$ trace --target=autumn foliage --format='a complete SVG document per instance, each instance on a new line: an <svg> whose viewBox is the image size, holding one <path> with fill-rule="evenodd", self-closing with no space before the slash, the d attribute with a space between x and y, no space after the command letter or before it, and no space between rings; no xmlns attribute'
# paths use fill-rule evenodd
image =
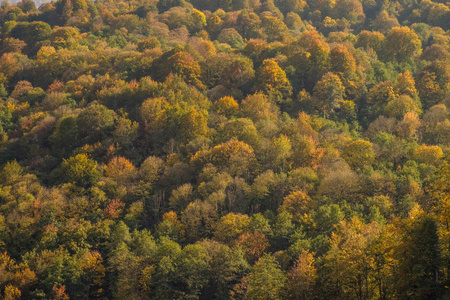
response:
<svg viewBox="0 0 450 300"><path fill-rule="evenodd" d="M337 299L348 300L395 299L449 299L450 288L450 2L433 0L414 1L310 0L114 0L4 0L0 10L0 299L157 299L241 299Z"/></svg>

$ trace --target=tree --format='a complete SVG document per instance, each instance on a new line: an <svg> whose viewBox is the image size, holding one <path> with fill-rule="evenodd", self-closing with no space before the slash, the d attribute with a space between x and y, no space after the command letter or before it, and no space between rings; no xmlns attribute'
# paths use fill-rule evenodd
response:
<svg viewBox="0 0 450 300"><path fill-rule="evenodd" d="M262 63L260 67L257 72L257 78L259 83L257 87L258 89L266 92L273 91L277 91L281 93L285 97L290 96L292 92L292 88L289 81L286 77L285 71L279 67L278 63L274 60L270 59L265 59Z"/></svg>
<svg viewBox="0 0 450 300"><path fill-rule="evenodd" d="M167 109L169 108L169 104L166 99L161 97L162 98L149 98L144 101L141 106L139 112L140 119L140 123L145 133L149 139L154 140L160 138L164 131L166 126L167 117Z"/></svg>
<svg viewBox="0 0 450 300"><path fill-rule="evenodd" d="M183 6L185 5L185 1L183 0L162 0L157 3L157 7L159 11L161 13L166 11L173 7Z"/></svg>
<svg viewBox="0 0 450 300"><path fill-rule="evenodd" d="M97 162L91 159L85 154L79 154L75 156L68 159L64 159L61 165L64 175L63 180L67 182L73 182L82 187L87 187L91 186L96 183L100 176L100 173L97 169Z"/></svg>
<svg viewBox="0 0 450 300"><path fill-rule="evenodd" d="M2 81L6 80L4 79L9 79L18 74L26 69L27 69L26 66L29 61L27 57L27 56L19 54L20 53L4 53L0 58L0 72L7 78L3 78Z"/></svg>
<svg viewBox="0 0 450 300"><path fill-rule="evenodd" d="M164 168L164 161L161 159L157 157L153 156L150 156L144 160L140 167L139 172L140 177L146 182L153 183L159 179L159 176L161 176L163 172Z"/></svg>
<svg viewBox="0 0 450 300"><path fill-rule="evenodd" d="M258 260L258 261L253 267L247 278L248 284L248 290L246 291L244 299L250 299L248 300L259 299L263 300L268 299L281 299L286 280L286 276L280 268L274 257L272 255L266 254Z"/></svg>
<svg viewBox="0 0 450 300"><path fill-rule="evenodd" d="M53 149L58 150L57 152L62 156L64 156L70 152L78 143L77 139L78 133L76 122L76 118L72 116L65 116L58 121L56 128L50 138L50 142Z"/></svg>
<svg viewBox="0 0 450 300"><path fill-rule="evenodd" d="M226 96L221 98L214 103L214 106L217 113L224 115L227 117L231 117L232 115L236 114L239 108L239 104L237 102L234 98L230 96Z"/></svg>
<svg viewBox="0 0 450 300"><path fill-rule="evenodd" d="M210 257L208 255L207 251L203 245L199 244L192 245L188 245L184 247L175 263L177 267L176 272L176 284L184 288L179 291L183 298L198 298L203 288L208 282L207 272L209 268Z"/></svg>
<svg viewBox="0 0 450 300"><path fill-rule="evenodd" d="M209 264L210 269L208 275L209 282L207 287L202 290L202 296L207 297L229 297L233 286L237 282L246 274L247 274L250 267L244 257L243 251L238 247L231 248L227 246L211 240L205 240L198 242L207 249L211 258Z"/></svg>
<svg viewBox="0 0 450 300"><path fill-rule="evenodd" d="M255 73L252 60L246 57L221 53L210 57L205 60L202 65L202 77L204 82L210 87L217 87L217 85L223 85L232 90L239 88L244 88L253 80Z"/></svg>
<svg viewBox="0 0 450 300"><path fill-rule="evenodd" d="M173 209L177 211L181 211L184 210L191 201L192 200L192 196L193 188L191 184L187 183L178 187L178 188L173 190L169 199L169 206Z"/></svg>
<svg viewBox="0 0 450 300"><path fill-rule="evenodd" d="M267 96L261 93L257 93L252 95L247 96L241 103L240 107L242 116L250 118L254 123L258 123L266 119L276 120L279 114L279 109L274 103L270 102Z"/></svg>
<svg viewBox="0 0 450 300"><path fill-rule="evenodd" d="M143 259L132 252L124 242L120 242L110 255L110 268L114 271L116 279L111 283L112 285L112 290L114 297L120 298L129 296L135 298L145 297L145 290L140 289L140 283L146 282L142 275L146 275L144 271L146 266Z"/></svg>
<svg viewBox="0 0 450 300"><path fill-rule="evenodd" d="M6 39L2 40L0 51L1 54L14 52L21 53L24 48L26 47L26 43L23 41L18 39L10 38L4 38Z"/></svg>
<svg viewBox="0 0 450 300"><path fill-rule="evenodd" d="M429 216L425 216L420 214L406 221L403 228L403 240L396 252L399 262L398 271L397 275L399 279L395 285L397 292L403 295L409 295L414 299L427 299L436 298L439 293L439 267L441 262L441 258L439 246L439 237L437 233L437 226L436 221ZM410 276L403 276L407 273Z"/></svg>
<svg viewBox="0 0 450 300"><path fill-rule="evenodd" d="M388 32L391 29L396 28L400 26L400 24L396 16L391 13L390 15L386 10L382 10L377 16L374 21L373 25L373 29L381 32L384 33Z"/></svg>
<svg viewBox="0 0 450 300"><path fill-rule="evenodd" d="M422 145L416 149L413 154L414 158L418 161L422 163L430 164L435 166L439 164L440 160L444 155L442 150L439 146L435 145L427 146L429 145Z"/></svg>
<svg viewBox="0 0 450 300"><path fill-rule="evenodd" d="M348 165L344 163L345 164L337 164L333 166L333 170L328 173L321 182L318 188L319 194L327 197L334 203L343 201L344 200L352 202L358 202L360 195L360 190L361 186L359 177L355 172L350 169ZM356 155L362 155L363 158L365 158L366 150L370 153L371 148L367 147L366 149L367 144L363 142L362 152ZM363 164L357 164L359 168ZM350 159L354 157L351 155Z"/></svg>
<svg viewBox="0 0 450 300"><path fill-rule="evenodd" d="M375 157L373 150L373 146L371 142L364 140L361 139L350 142L346 147L342 155L343 157L352 168L361 169L365 166L369 166L373 161Z"/></svg>
<svg viewBox="0 0 450 300"><path fill-rule="evenodd" d="M218 145L209 150L203 150L199 151L191 158L191 162L198 165L199 164L211 163L218 167L220 171L223 170L233 176L248 176L257 167L256 162L256 158L252 147L247 144L246 143L234 140L229 141Z"/></svg>
<svg viewBox="0 0 450 300"><path fill-rule="evenodd" d="M25 22L17 24L11 31L10 34L11 37L22 40L30 47L34 47L38 42L46 40L51 34L52 29L50 25L44 22L38 21L29 23Z"/></svg>
<svg viewBox="0 0 450 300"><path fill-rule="evenodd" d="M289 29L293 30L302 31L306 30L306 26L304 22L302 20L300 16L296 13L292 12L288 12L286 16L285 23L288 27Z"/></svg>
<svg viewBox="0 0 450 300"><path fill-rule="evenodd" d="M355 47L362 47L366 49L370 49L369 48L373 49L376 53L380 54L381 53L384 42L385 36L381 33L376 31L372 31L362 30L358 35L357 43L356 43Z"/></svg>
<svg viewBox="0 0 450 300"><path fill-rule="evenodd" d="M388 103L396 98L396 96L392 82L387 81L385 82L381 82L376 85L369 90L367 100L368 107L366 109L370 118L375 119L383 110L387 103Z"/></svg>
<svg viewBox="0 0 450 300"><path fill-rule="evenodd" d="M175 241L179 240L181 236L182 226L181 222L179 221L176 213L172 211L169 211L163 215L163 219L157 226L155 232L155 236L158 237L167 237Z"/></svg>
<svg viewBox="0 0 450 300"><path fill-rule="evenodd" d="M388 31L384 44L384 57L386 61L391 61L404 62L412 59L414 55L420 55L422 50L422 44L419 38L415 32L411 29L407 27L395 27Z"/></svg>
<svg viewBox="0 0 450 300"><path fill-rule="evenodd" d="M266 249L270 246L267 237L262 233L258 231L252 232L254 233L248 232L243 234L239 236L239 237L236 241L236 245L240 246L243 250L245 254L245 258L251 263L256 261L265 253Z"/></svg>
<svg viewBox="0 0 450 300"><path fill-rule="evenodd" d="M342 101L345 93L345 88L342 83L339 77L335 73L328 72L322 76L321 80L316 83L313 90L313 95L315 100L314 105L318 111L322 113L325 117L329 117L339 106L339 102Z"/></svg>
<svg viewBox="0 0 450 300"><path fill-rule="evenodd" d="M333 13L330 15L335 18L339 18L348 20L352 24L363 24L365 20L365 16L362 3L358 1L348 0L340 0L336 2L335 7L333 7Z"/></svg>
<svg viewBox="0 0 450 300"><path fill-rule="evenodd" d="M105 175L114 179L117 181L125 182L131 179L136 173L136 169L132 163L130 161L123 157L115 157L110 160L110 162L106 165L105 170Z"/></svg>
<svg viewBox="0 0 450 300"><path fill-rule="evenodd" d="M26 13L34 11L36 11L36 6L34 2L30 0L23 0L18 3L18 7L20 7L23 12Z"/></svg>
<svg viewBox="0 0 450 300"><path fill-rule="evenodd" d="M290 297L289 298L297 300L306 300L314 298L314 290L317 278L317 270L314 265L315 261L314 257L314 253L311 253L307 250L303 250L290 271L288 275L288 279L287 286L289 290Z"/></svg>
<svg viewBox="0 0 450 300"><path fill-rule="evenodd" d="M241 35L233 28L224 28L219 34L217 38L218 41L222 43L226 43L230 45L233 48L237 48L235 49L242 50L244 47L244 41Z"/></svg>
<svg viewBox="0 0 450 300"><path fill-rule="evenodd" d="M416 84L414 79L411 73L408 70L403 73L399 73L395 87L395 93L398 95L402 95L402 94L410 96L414 101L418 101L419 99L419 95L417 90L415 86Z"/></svg>
<svg viewBox="0 0 450 300"><path fill-rule="evenodd" d="M450 77L450 71L449 66L445 63L436 61L426 67L422 70L416 75L416 84L419 95L425 109L440 103L444 98L449 88L448 84L447 84Z"/></svg>
<svg viewBox="0 0 450 300"><path fill-rule="evenodd" d="M290 243L293 233L294 235L295 225L292 221L294 217L289 213L285 211L281 211L281 212L277 214L275 221L272 227L273 231L272 237L273 241L272 245L278 249L283 249L287 248Z"/></svg>
<svg viewBox="0 0 450 300"><path fill-rule="evenodd" d="M194 242L198 240L203 237L211 235L213 228L213 223L216 219L217 215L216 210L213 205L208 203L197 200L190 203L184 211L181 217L181 222L184 227L184 235L185 239L189 242Z"/></svg>
<svg viewBox="0 0 450 300"><path fill-rule="evenodd" d="M291 193L285 197L282 204L279 209L281 211L285 211L289 213L293 216L294 221L301 222L310 212L315 206L315 204L311 198L305 192L301 191L296 191Z"/></svg>
<svg viewBox="0 0 450 300"><path fill-rule="evenodd" d="M328 297L339 299L372 299L376 288L373 284L373 266L374 260L369 251L368 247L377 236L380 230L378 223L364 224L358 217L354 217L349 221L341 221L336 228L336 232L332 233L330 239L330 246L328 251L323 257L321 261L323 265L321 269L324 277L322 282L325 294Z"/></svg>
<svg viewBox="0 0 450 300"><path fill-rule="evenodd" d="M204 86L200 79L201 77L201 68L198 62L187 52L181 47L176 47L163 55L157 60L153 63L152 68L152 72L156 74L156 78L161 81L165 80L171 73L181 76L187 83L199 88L203 90Z"/></svg>
<svg viewBox="0 0 450 300"><path fill-rule="evenodd" d="M101 138L107 134L112 130L114 123L114 119L112 111L108 110L105 106L98 104L92 104L81 112L77 117L76 122L79 134L90 141L95 141Z"/></svg>
<svg viewBox="0 0 450 300"><path fill-rule="evenodd" d="M410 112L406 113L402 121L398 124L397 130L397 135L401 138L408 139L412 139L417 138L418 132L418 130L421 125L419 118L419 117L416 112Z"/></svg>
<svg viewBox="0 0 450 300"><path fill-rule="evenodd" d="M261 19L262 19L262 28L264 32L267 36L269 41L272 41L281 40L284 32L288 30L287 26L278 18L273 16L268 15L264 15ZM265 2L269 4L270 1Z"/></svg>
<svg viewBox="0 0 450 300"><path fill-rule="evenodd" d="M1 296L5 299L19 299L22 297L30 297L29 289L32 285L36 283L37 279L36 273L30 269L30 267L25 263L17 264L6 252L2 252L0 256L0 269L2 273L2 276L0 280L0 284L4 289Z"/></svg>
<svg viewBox="0 0 450 300"><path fill-rule="evenodd" d="M136 140L138 133L139 124L130 120L125 116L120 116L116 122L115 128L113 132L113 135L116 141L124 148L128 149L132 148L132 143Z"/></svg>
<svg viewBox="0 0 450 300"><path fill-rule="evenodd" d="M284 0L277 0L279 1L275 1L275 3L279 8L283 14L287 14L291 12L299 14L303 12L304 10L308 5L306 1L300 0L288 0L282 1Z"/></svg>
<svg viewBox="0 0 450 300"><path fill-rule="evenodd" d="M208 132L207 120L207 116L205 116L206 112L201 112L197 111L194 107L191 107L190 110L181 117L179 126L180 126L179 132L181 140L187 141L191 141L199 137L206 137Z"/></svg>
<svg viewBox="0 0 450 300"><path fill-rule="evenodd" d="M237 29L243 37L247 39L254 38L259 38L261 34L260 30L261 22L260 18L256 13L246 10L242 10L237 19Z"/></svg>
<svg viewBox="0 0 450 300"><path fill-rule="evenodd" d="M79 40L79 31L77 28L73 27L59 27L61 28L57 28L53 29L50 39L52 41L52 45L55 47L66 47L75 46L77 43L78 38Z"/></svg>
<svg viewBox="0 0 450 300"><path fill-rule="evenodd" d="M89 298L98 298L104 296L104 283L106 270L103 264L103 259L100 253L96 251L87 251L81 258L79 264L82 271L82 278L85 283L85 289L83 292L84 295Z"/></svg>
<svg viewBox="0 0 450 300"><path fill-rule="evenodd" d="M230 213L221 218L215 225L214 231L214 235L217 240L229 244L238 238L239 236L247 231L250 222L250 218L246 215Z"/></svg>
<svg viewBox="0 0 450 300"><path fill-rule="evenodd" d="M341 73L346 78L350 80L355 79L356 73L355 75L356 69L356 63L355 59L352 54L346 47L338 45L331 50L330 53L331 71L337 74Z"/></svg>
<svg viewBox="0 0 450 300"><path fill-rule="evenodd" d="M409 112L414 112L418 114L421 114L421 110L417 103L410 96L406 95L402 95L390 101L389 101L385 107L385 111L389 117L397 118L399 120L403 119L404 116Z"/></svg>

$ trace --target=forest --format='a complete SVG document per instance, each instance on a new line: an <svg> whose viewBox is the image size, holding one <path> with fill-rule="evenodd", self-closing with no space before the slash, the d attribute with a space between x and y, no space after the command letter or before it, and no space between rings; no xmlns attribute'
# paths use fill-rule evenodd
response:
<svg viewBox="0 0 450 300"><path fill-rule="evenodd" d="M426 0L59 0L37 5L31 0L11 4L5 0L0 6L0 300L130 299L245 300L287 299L392 300L450 299L450 1Z"/></svg>

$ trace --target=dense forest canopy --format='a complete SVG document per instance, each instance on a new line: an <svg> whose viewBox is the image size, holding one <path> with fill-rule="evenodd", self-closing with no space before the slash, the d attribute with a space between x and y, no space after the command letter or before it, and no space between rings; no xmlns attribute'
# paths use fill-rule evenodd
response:
<svg viewBox="0 0 450 300"><path fill-rule="evenodd" d="M425 0L96 0L59 0L36 6L32 0L24 0L14 5L4 0L0 7L0 299L352 299L448 299L450 295L450 60L450 2Z"/></svg>

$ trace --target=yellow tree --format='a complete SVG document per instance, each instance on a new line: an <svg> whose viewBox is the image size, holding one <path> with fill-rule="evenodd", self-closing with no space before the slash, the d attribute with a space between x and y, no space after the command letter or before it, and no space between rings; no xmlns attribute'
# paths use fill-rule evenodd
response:
<svg viewBox="0 0 450 300"><path fill-rule="evenodd" d="M422 50L422 45L421 41L416 33L410 28L405 26L403 27L394 27L387 33L384 45L384 56L387 61L391 61L404 62L408 60L412 59L413 55L419 55Z"/></svg>
<svg viewBox="0 0 450 300"><path fill-rule="evenodd" d="M288 79L287 79L285 71L282 69L274 59L265 59L257 72L258 84L257 89L268 92L271 91L278 91L285 97L290 96L292 92L292 87Z"/></svg>
<svg viewBox="0 0 450 300"><path fill-rule="evenodd" d="M388 224L382 228L380 233L369 246L370 256L373 257L373 275L377 288L374 296L378 299L388 299L393 298L395 293L393 284L396 281L395 272L398 266L398 260L395 255L401 241L401 232L394 222L392 224Z"/></svg>
<svg viewBox="0 0 450 300"><path fill-rule="evenodd" d="M330 51L330 56L331 70L336 73L342 73L345 78L352 79L356 76L355 71L356 73L356 62L354 57L350 51L346 47L339 45L335 47Z"/></svg>
<svg viewBox="0 0 450 300"><path fill-rule="evenodd" d="M373 162L375 155L373 151L373 146L371 142L364 140L360 139L351 142L347 145L342 154L342 156L346 161L352 168L361 169L366 166L370 166Z"/></svg>
<svg viewBox="0 0 450 300"><path fill-rule="evenodd" d="M416 160L422 163L424 163L432 165L437 166L442 158L443 158L444 154L442 150L439 146L435 145L425 145L423 144L414 151L413 155Z"/></svg>
<svg viewBox="0 0 450 300"><path fill-rule="evenodd" d="M255 124L266 119L270 119L275 121L279 114L279 110L278 106L273 103L269 100L267 96L262 93L258 93L251 95L247 96L241 103L240 110L242 116L250 118Z"/></svg>
<svg viewBox="0 0 450 300"><path fill-rule="evenodd" d="M446 286L449 286L450 282L450 165L446 162L439 167L435 175L426 190L431 199L430 207L432 206L438 222L438 232L442 249L442 256L444 261L443 266L445 270L444 275L444 281Z"/></svg>
<svg viewBox="0 0 450 300"><path fill-rule="evenodd" d="M419 94L415 86L416 84L414 79L411 73L407 70L403 73L399 73L395 87L395 94L400 95L404 94L410 96L413 100L418 101Z"/></svg>
<svg viewBox="0 0 450 300"><path fill-rule="evenodd" d="M292 147L290 139L285 135L281 134L278 138L274 138L272 142L271 155L272 153L273 165L274 169L279 169L283 171L289 168L289 159L292 155Z"/></svg>
<svg viewBox="0 0 450 300"><path fill-rule="evenodd" d="M116 180L128 180L136 174L136 169L132 163L130 161L123 157L115 157L110 160L110 162L106 165L105 170L105 175L112 178Z"/></svg>
<svg viewBox="0 0 450 300"><path fill-rule="evenodd" d="M350 221L342 220L336 227L329 240L330 246L329 250L322 259L324 275L324 283L327 290L328 298L341 299L372 299L376 291L376 287L374 279L374 258L370 255L369 246L376 238L380 231L380 227L378 223L364 224L358 217L353 217Z"/></svg>
<svg viewBox="0 0 450 300"><path fill-rule="evenodd" d="M182 140L189 141L193 140L199 137L208 135L207 116L207 112L198 111L192 106L187 113L182 116L180 120L180 124L179 133Z"/></svg>
<svg viewBox="0 0 450 300"><path fill-rule="evenodd" d="M314 257L314 253L310 253L309 250L303 250L294 265L290 271L288 275L288 280L287 285L289 292L292 296L292 299L299 300L303 300L314 299L314 294L317 277L317 270L314 265L315 261Z"/></svg>
<svg viewBox="0 0 450 300"><path fill-rule="evenodd" d="M233 140L218 145L209 150L204 150L198 151L191 159L192 164L200 164L211 163L220 169L226 171L231 175L246 176L250 175L256 169L257 165L256 157L252 147L244 142Z"/></svg>
<svg viewBox="0 0 450 300"><path fill-rule="evenodd" d="M37 282L37 278L35 272L31 270L26 263L22 263L18 264L12 259L9 256L6 252L0 253L0 286L5 289L2 293L2 299L9 299L13 300L18 299L22 299L30 296L28 292L30 287Z"/></svg>
<svg viewBox="0 0 450 300"><path fill-rule="evenodd" d="M285 211L289 213L293 216L293 220L297 222L301 222L302 220L306 219L311 210L315 207L315 203L305 192L301 191L296 191L291 193L285 197L282 204L279 209L281 213L281 211Z"/></svg>
<svg viewBox="0 0 450 300"><path fill-rule="evenodd" d="M250 219L247 215L230 213L221 218L215 225L214 235L216 239L222 242L230 243L237 239L240 235L248 231L248 227L250 223Z"/></svg>
<svg viewBox="0 0 450 300"><path fill-rule="evenodd" d="M239 109L239 105L235 99L231 96L227 96L221 98L214 103L214 107L217 113L224 115L227 117L230 117L236 113L237 113L238 109Z"/></svg>

